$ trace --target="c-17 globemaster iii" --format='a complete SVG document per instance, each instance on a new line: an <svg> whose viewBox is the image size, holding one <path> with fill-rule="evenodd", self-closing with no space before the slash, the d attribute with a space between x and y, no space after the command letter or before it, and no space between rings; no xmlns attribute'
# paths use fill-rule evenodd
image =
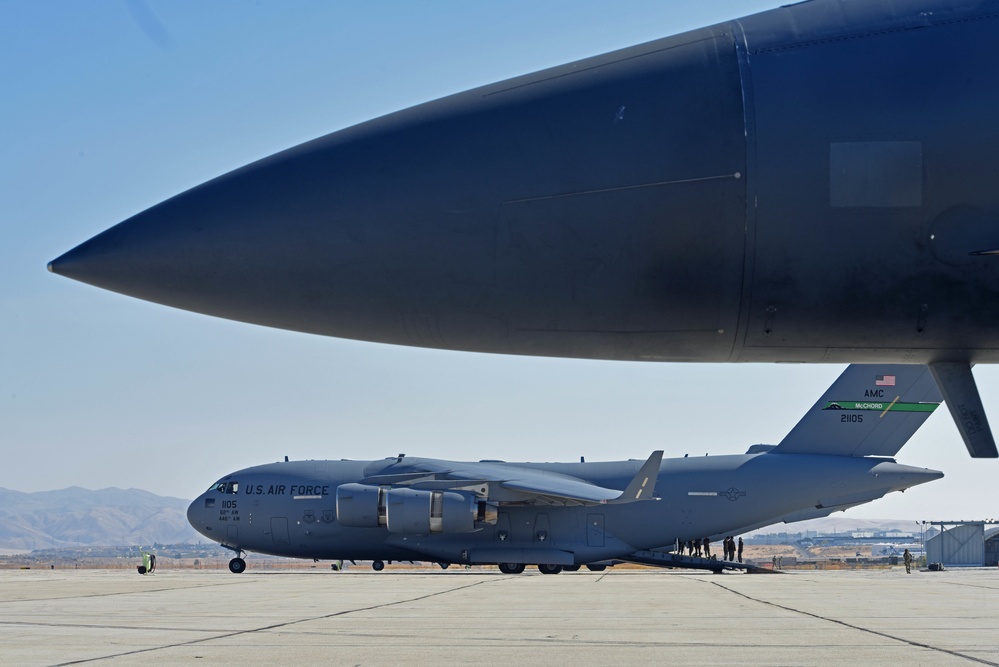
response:
<svg viewBox="0 0 999 667"><path fill-rule="evenodd" d="M753 445L745 454L664 459L658 450L644 461L557 463L456 462L400 455L377 461L288 461L251 467L224 476L189 506L188 520L202 534L237 553L228 566L236 573L245 571L244 551L323 560L372 560L377 571L388 561L428 561L442 564L496 564L503 572L516 573L533 564L546 574L622 560L662 565L699 565L665 553L676 543L735 534L770 524L825 516L942 477L942 472L899 464L892 458L943 400L927 367L916 365L851 365L778 445ZM726 564L705 559L700 566L718 570Z"/></svg>

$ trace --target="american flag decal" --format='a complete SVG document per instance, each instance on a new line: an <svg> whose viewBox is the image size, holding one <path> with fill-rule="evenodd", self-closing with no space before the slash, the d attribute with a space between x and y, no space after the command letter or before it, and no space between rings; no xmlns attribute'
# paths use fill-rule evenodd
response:
<svg viewBox="0 0 999 667"><path fill-rule="evenodd" d="M896 375L876 375L875 386L895 386L896 382Z"/></svg>

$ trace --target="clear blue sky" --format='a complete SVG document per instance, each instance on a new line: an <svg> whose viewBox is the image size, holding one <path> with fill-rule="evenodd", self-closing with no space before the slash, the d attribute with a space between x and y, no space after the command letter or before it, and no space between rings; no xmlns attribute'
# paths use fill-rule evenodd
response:
<svg viewBox="0 0 999 667"><path fill-rule="evenodd" d="M660 446L670 455L743 452L750 443L778 441L841 371L841 366L705 365L600 362L506 357L391 347L270 330L178 311L120 296L46 273L46 262L113 224L192 186L281 149L379 115L464 89L773 7L778 0L470 2L54 2L27 0L0 3L0 133L4 154L0 166L0 486L28 492L66 487L133 487L191 499L217 478L234 469L283 458L378 458L402 452L442 458L532 460L643 458ZM941 409L900 454L900 462L945 470L947 478L850 512L854 517L956 519L996 515L998 462L970 460L947 413ZM975 369L994 422L999 423L999 368Z"/></svg>

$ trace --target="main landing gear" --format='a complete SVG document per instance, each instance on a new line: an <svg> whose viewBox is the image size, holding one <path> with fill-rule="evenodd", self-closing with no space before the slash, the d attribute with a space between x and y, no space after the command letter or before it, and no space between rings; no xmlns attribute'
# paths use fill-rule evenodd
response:
<svg viewBox="0 0 999 667"><path fill-rule="evenodd" d="M498 567L501 572L505 574L518 574L522 573L525 569L525 565L521 563L499 563Z"/></svg>
<svg viewBox="0 0 999 667"><path fill-rule="evenodd" d="M542 574L557 574L564 571L569 572L575 572L581 569L581 565L569 565L565 566L553 564L538 564L537 567ZM520 563L498 563L498 569L505 574L519 574L525 571L525 565ZM589 571L598 572L604 571L607 567L607 564L587 564L586 567Z"/></svg>

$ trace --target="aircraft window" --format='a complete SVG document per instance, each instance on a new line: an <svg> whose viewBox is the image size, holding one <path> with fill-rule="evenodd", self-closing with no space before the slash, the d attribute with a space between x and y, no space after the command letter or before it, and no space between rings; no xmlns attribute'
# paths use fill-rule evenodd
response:
<svg viewBox="0 0 999 667"><path fill-rule="evenodd" d="M229 482L221 481L213 485L209 490L214 490L220 493L236 494L238 491L239 482Z"/></svg>

